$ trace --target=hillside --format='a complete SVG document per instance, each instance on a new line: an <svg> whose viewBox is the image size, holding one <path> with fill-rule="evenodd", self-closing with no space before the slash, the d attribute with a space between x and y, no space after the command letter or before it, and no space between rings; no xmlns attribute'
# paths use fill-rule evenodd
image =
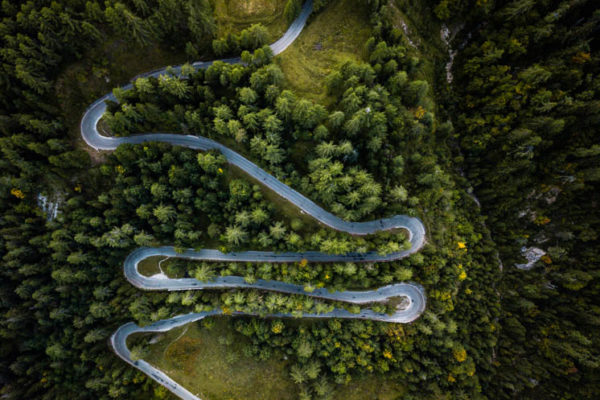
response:
<svg viewBox="0 0 600 400"><path fill-rule="evenodd" d="M25 3L1 2L0 143L0 396L7 399L382 399L595 399L599 397L599 252L600 86L599 44L600 8L594 1L366 0L77 0L48 2L32 0Z"/></svg>

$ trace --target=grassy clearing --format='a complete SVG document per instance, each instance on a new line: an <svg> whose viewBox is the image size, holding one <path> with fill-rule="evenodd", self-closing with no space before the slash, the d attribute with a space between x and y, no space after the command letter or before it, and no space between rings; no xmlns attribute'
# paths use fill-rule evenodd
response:
<svg viewBox="0 0 600 400"><path fill-rule="evenodd" d="M232 399L257 400L291 400L297 398L298 389L289 376L287 362L280 353L276 353L267 361L260 361L244 356L243 349L250 344L247 338L233 330L231 318L215 318L213 327L209 329L201 323L193 323L170 331L157 337L153 344L148 345L149 355L145 357L146 361L159 368L196 395L204 400L228 400ZM333 400L394 400L402 397L403 387L397 382L375 375L359 378L347 385L336 387Z"/></svg>
<svg viewBox="0 0 600 400"><path fill-rule="evenodd" d="M260 23L267 28L270 38L270 42L277 40L284 33L288 26L288 24L283 14L287 0L214 0L213 4L215 21L217 22L217 38L225 37L229 33L236 34L253 24Z"/></svg>
<svg viewBox="0 0 600 400"><path fill-rule="evenodd" d="M333 396L333 400L398 400L402 398L405 390L401 384L391 379L386 379L380 376L372 375L358 378L346 385L342 385L338 386L336 391Z"/></svg>
<svg viewBox="0 0 600 400"><path fill-rule="evenodd" d="M367 7L352 0L337 0L332 2L307 25L296 41L284 52L275 59L285 73L287 86L300 95L326 104L331 100L326 97L325 82L326 76L346 61L361 61L365 59L366 54L364 45L371 33L368 17Z"/></svg>
<svg viewBox="0 0 600 400"><path fill-rule="evenodd" d="M294 384L287 375L286 361L278 354L274 354L270 361L262 362L246 357L242 349L250 343L246 338L234 332L230 320L216 317L214 327L208 329L201 324L195 323L166 332L155 344L149 345L150 355L145 359L159 368L200 398L207 400L224 400L235 399L258 400L290 400L295 399L296 390Z"/></svg>
<svg viewBox="0 0 600 400"><path fill-rule="evenodd" d="M143 260L138 264L138 270L142 275L147 276L151 276L160 273L159 262L166 259L168 257L158 256L154 256ZM161 265L161 268L165 263L164 261Z"/></svg>
<svg viewBox="0 0 600 400"><path fill-rule="evenodd" d="M186 273L181 271L186 270L181 268L182 263L185 265L188 261L180 259L161 256L155 256L142 260L138 265L138 270L141 275L150 277L156 274L160 274L161 272L170 278L175 279L187 277Z"/></svg>

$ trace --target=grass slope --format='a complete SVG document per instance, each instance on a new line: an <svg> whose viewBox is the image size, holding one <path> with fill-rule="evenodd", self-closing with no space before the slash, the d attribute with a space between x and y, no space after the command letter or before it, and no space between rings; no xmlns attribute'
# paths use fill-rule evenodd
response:
<svg viewBox="0 0 600 400"><path fill-rule="evenodd" d="M159 256L154 256L143 260L138 264L138 270L142 275L147 276L152 276L161 272L161 267L166 264L167 257ZM163 261L164 259L165 261L159 267L159 262Z"/></svg>
<svg viewBox="0 0 600 400"><path fill-rule="evenodd" d="M285 373L287 364L281 355L275 355L267 362L261 362L245 356L242 349L249 343L246 338L234 332L228 320L216 317L214 326L210 329L201 326L205 324L194 323L172 330L161 336L156 343L149 345L150 354L145 359L159 368L203 400L227 400L234 399L257 400L291 400L295 398L295 385Z"/></svg>
<svg viewBox="0 0 600 400"><path fill-rule="evenodd" d="M308 24L294 43L284 52L275 59L284 72L287 86L299 95L327 104L325 85L325 77L337 67L347 61L359 61L364 60L366 53L364 44L370 36L371 32L368 20L368 9L363 5L351 0L334 0Z"/></svg>
<svg viewBox="0 0 600 400"><path fill-rule="evenodd" d="M287 363L282 354L274 353L268 361L260 361L245 356L243 350L249 343L247 338L233 330L231 318L214 318L211 322L212 328L207 328L204 323L193 323L158 336L154 343L148 346L149 354L145 359L204 400L291 400L297 398L298 389L287 373ZM377 375L371 375L351 382L347 385L336 387L332 400L394 400L402 397L403 387L398 383Z"/></svg>
<svg viewBox="0 0 600 400"><path fill-rule="evenodd" d="M271 42L282 36L287 28L288 24L283 14L287 0L214 0L213 4L215 20L217 24L217 38L226 37L228 33L236 34L253 24L260 23L267 28Z"/></svg>

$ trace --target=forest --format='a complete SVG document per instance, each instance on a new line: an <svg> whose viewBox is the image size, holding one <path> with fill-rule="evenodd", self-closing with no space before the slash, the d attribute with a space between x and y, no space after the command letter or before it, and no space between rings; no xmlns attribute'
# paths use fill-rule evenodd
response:
<svg viewBox="0 0 600 400"><path fill-rule="evenodd" d="M282 374L291 383L293 399L337 399L348 386L366 379L371 387L401 386L401 390L378 399L595 399L600 397L600 217L598 199L600 175L600 4L590 0L354 0L314 0L307 27L344 8L367 40L342 30L339 34L340 49L329 49L324 38L311 38L311 52L318 53L323 93L307 97L298 87L306 75L290 67L285 55L301 52L293 48L277 56L269 46L302 11L302 0L252 1L253 11L233 0L30 0L21 3L3 0L0 6L0 211L0 395L7 399L155 399L176 398L144 374L126 364L113 353L108 338L121 325L132 320L142 326L191 311L289 312L298 318L224 317L202 320L190 335L226 334L212 339L227 348L237 347L259 367L285 358ZM208 281L218 276L240 275L249 283L265 279L339 291L371 289L402 281L417 281L427 292L427 308L421 317L408 325L360 320L310 320L300 316L340 308L359 314L361 306L251 289L170 292L137 290L123 277L123 261L136 247L214 248L226 253L246 250L392 253L410 248L406 231L390 231L356 237L322 225L228 162L219 151L204 152L157 142L119 146L114 152L94 151L80 139L79 122L86 107L110 90L114 96L99 124L104 135L124 138L149 131L205 136L230 148L341 219L359 222L401 214L421 218L427 230L426 246L410 257L386 263L227 263L170 259L148 267L148 272ZM130 342L135 358L154 359L152 336L141 336ZM240 63L216 62L204 69L194 69L193 62L240 56ZM158 77L143 75L150 70L179 64ZM343 55L353 39L363 53ZM392 304L372 304L375 311L392 312ZM131 79L132 89L119 88Z"/></svg>

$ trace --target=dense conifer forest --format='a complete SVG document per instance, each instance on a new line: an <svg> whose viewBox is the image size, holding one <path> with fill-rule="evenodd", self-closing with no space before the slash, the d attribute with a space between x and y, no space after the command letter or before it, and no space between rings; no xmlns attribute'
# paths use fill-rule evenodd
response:
<svg viewBox="0 0 600 400"><path fill-rule="evenodd" d="M325 228L228 163L218 151L202 152L162 143L123 145L112 153L90 150L79 137L79 118L88 105L110 88L115 96L100 124L106 134L121 137L146 132L169 132L207 137L233 149L335 215L350 221L366 221L398 214L420 217L427 229L427 244L418 254L385 264L166 262L166 275L207 281L217 276L242 275L248 283L265 278L300 284L308 291L324 287L338 290L369 289L409 279L423 285L427 294L427 310L411 325L364 321L224 317L218 324L248 339L244 353L261 363L285 355L286 369L300 399L329 399L346 384L374 375L402 385L397 399L596 399L600 397L600 137L600 5L591 0L355 0L369 35L362 58L333 63L322 80L324 94L316 100L294 92L286 66L269 48L282 26L254 23L222 27L224 3L214 0L32 0L21 2L2 0L0 7L0 396L7 399L162 399L172 394L115 356L107 341L116 328L129 320L144 325L185 312L210 310L305 313L325 313L337 306L359 314L360 306L254 290L155 292L138 290L123 278L123 259L138 246L174 245L177 249L215 248L225 252L244 250L393 253L410 247L405 232L385 232L359 237ZM110 56L120 45L136 59L146 52L173 58L167 64L188 63L159 77L140 76L127 91L117 87L152 68L164 67L163 59L136 60L116 73ZM287 24L301 12L302 0L285 0L271 12ZM342 0L315 0L308 26ZM242 63L216 62L206 69L194 70L192 61L240 56ZM152 336L136 338L131 347L137 358L147 357ZM389 313L392 304L375 304L370 308ZM109 54L103 62L91 61L100 54Z"/></svg>

